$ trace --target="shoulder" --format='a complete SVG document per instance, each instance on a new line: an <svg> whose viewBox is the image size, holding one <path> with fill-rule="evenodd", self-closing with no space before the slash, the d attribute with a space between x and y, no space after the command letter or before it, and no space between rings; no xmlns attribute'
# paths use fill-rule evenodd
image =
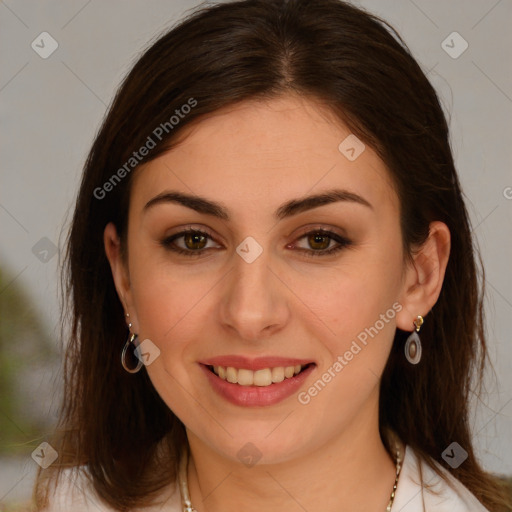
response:
<svg viewBox="0 0 512 512"><path fill-rule="evenodd" d="M71 510L75 512L91 512L95 511L108 512L114 512L114 509L106 506L99 498L94 491L86 467L75 467L62 470L55 483L52 481L49 488L49 503L43 512L63 512Z"/></svg>
<svg viewBox="0 0 512 512"><path fill-rule="evenodd" d="M451 486L442 478L437 475L415 452L410 446L406 446L405 453L394 502L392 508L392 512L416 512L423 510L430 512L489 512L465 486L444 468L436 463L451 484ZM419 479L421 474L423 480Z"/></svg>
<svg viewBox="0 0 512 512"><path fill-rule="evenodd" d="M55 486L50 489L48 506L41 512L117 512L117 510L109 506L102 501L95 492L86 467L77 467L63 470ZM161 511L165 503L165 510L169 512L181 512L181 497L177 485L173 484L162 494L162 498L156 505L141 509L140 512L152 512Z"/></svg>

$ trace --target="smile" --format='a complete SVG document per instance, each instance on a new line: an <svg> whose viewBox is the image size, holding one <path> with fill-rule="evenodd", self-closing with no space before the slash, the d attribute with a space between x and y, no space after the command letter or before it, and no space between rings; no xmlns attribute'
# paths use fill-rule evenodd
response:
<svg viewBox="0 0 512 512"><path fill-rule="evenodd" d="M218 396L234 405L246 407L267 406L276 404L297 393L311 373L316 369L316 363L310 363L291 366L261 368L256 370L252 370L228 366L208 365L200 363L200 367L203 371L211 388Z"/></svg>
<svg viewBox="0 0 512 512"><path fill-rule="evenodd" d="M208 368L223 380L234 384L238 384L242 386L257 386L264 387L284 381L293 377L310 365L298 365L290 366L281 366L261 369L254 371L249 369L218 366L209 365Z"/></svg>

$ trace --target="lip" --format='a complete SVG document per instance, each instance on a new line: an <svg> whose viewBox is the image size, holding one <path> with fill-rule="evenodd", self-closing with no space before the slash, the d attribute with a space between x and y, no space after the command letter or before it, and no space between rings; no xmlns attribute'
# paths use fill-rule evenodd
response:
<svg viewBox="0 0 512 512"><path fill-rule="evenodd" d="M281 383L274 383L268 386L244 386L228 382L222 379L209 369L207 365L200 363L199 365L205 374L211 386L218 395L235 405L247 407L264 406L268 406L276 404L296 393L316 367L314 363L296 375L290 378L285 378Z"/></svg>
<svg viewBox="0 0 512 512"><path fill-rule="evenodd" d="M248 369L254 371L267 368L292 366L301 365L305 365L311 363L315 363L315 361L303 359L298 359L273 356L260 357L251 359L244 356L229 355L225 356L219 356L198 362L206 366L221 366L225 368L229 367L233 367L237 369Z"/></svg>

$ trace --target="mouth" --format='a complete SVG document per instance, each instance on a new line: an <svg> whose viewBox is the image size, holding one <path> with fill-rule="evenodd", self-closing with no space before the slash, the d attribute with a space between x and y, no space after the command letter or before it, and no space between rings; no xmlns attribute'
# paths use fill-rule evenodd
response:
<svg viewBox="0 0 512 512"><path fill-rule="evenodd" d="M206 361L199 364L213 391L220 397L234 405L244 407L264 407L278 404L298 392L315 371L317 364L313 362L280 358L269 358L245 362L239 358L222 357L225 365L232 364L236 366L222 366L209 363L217 363L217 361ZM298 363L293 366L276 366L280 363L283 364ZM245 366L253 365L254 370L243 368ZM264 364L269 366L264 368Z"/></svg>
<svg viewBox="0 0 512 512"><path fill-rule="evenodd" d="M241 386L271 387L284 381L295 377L316 364L314 363L308 363L306 364L300 364L292 366L281 366L264 368L254 371L249 369L211 365L204 365L209 371L224 381Z"/></svg>

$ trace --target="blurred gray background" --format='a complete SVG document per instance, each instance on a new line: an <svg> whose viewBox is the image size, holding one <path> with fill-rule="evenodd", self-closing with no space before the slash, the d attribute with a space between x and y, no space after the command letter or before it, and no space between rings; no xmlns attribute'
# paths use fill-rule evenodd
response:
<svg viewBox="0 0 512 512"><path fill-rule="evenodd" d="M55 402L59 394L58 272L64 239L86 154L119 82L148 42L175 23L188 10L201 3L193 0L108 1L92 0L45 0L36 2L11 0L0 2L0 93L1 161L0 202L0 334L0 506L28 498L37 466L30 454L45 439L55 420ZM512 0L366 0L355 3L386 19L399 31L438 91L450 121L454 154L487 273L487 318L490 353L497 375L490 374L482 401L474 403L474 433L479 457L490 472L512 475L512 351L510 319L512 315L512 173L511 169L512 141Z"/></svg>

